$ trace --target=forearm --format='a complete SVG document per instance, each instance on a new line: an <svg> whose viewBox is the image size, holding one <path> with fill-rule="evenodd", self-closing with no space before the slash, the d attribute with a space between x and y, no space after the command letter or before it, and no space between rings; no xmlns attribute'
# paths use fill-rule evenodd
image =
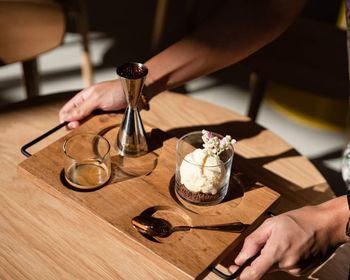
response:
<svg viewBox="0 0 350 280"><path fill-rule="evenodd" d="M227 1L223 4L217 10L213 11L213 16L204 24L192 34L171 46L159 54L147 61L146 64L150 70L148 79L146 80L145 91L149 98L160 92L183 84L188 81L226 67L235 63L245 58L273 40L285 30L295 19L302 9L305 0L238 0L234 1Z"/></svg>

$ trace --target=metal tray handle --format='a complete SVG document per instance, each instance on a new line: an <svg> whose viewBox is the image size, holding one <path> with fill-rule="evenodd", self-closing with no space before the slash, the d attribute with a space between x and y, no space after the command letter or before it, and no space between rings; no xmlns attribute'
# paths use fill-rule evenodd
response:
<svg viewBox="0 0 350 280"><path fill-rule="evenodd" d="M46 132L33 140L26 144L21 147L21 151L24 156L29 157L33 155L27 151L27 149L44 139L55 132L68 124L68 122L64 122L60 124Z"/></svg>
<svg viewBox="0 0 350 280"><path fill-rule="evenodd" d="M260 257L260 252L250 258L232 274L230 275L228 275L220 271L216 268L214 267L210 267L211 272L212 272L221 278L227 280L229 280L237 278L245 268L251 264L259 255ZM268 211L266 214L270 217L276 216L275 215L272 211Z"/></svg>
<svg viewBox="0 0 350 280"><path fill-rule="evenodd" d="M28 152L27 149L36 144L47 137L68 124L68 122L63 122L36 138L30 142L22 146L21 149L22 154L28 157L32 156L31 153ZM88 116L85 120L93 116L109 113L121 113L122 111L123 110L111 111L104 111L100 109L97 109L92 112L90 116Z"/></svg>

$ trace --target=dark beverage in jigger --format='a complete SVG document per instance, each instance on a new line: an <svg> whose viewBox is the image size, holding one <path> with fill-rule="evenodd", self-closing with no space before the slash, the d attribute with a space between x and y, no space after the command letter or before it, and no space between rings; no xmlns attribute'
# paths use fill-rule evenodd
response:
<svg viewBox="0 0 350 280"><path fill-rule="evenodd" d="M148 70L146 66L140 63L127 63L118 67L116 73L120 77L127 104L128 104L125 112L124 117L117 136L115 147L121 156L129 156L136 157L147 153L148 149L146 135L140 115L137 107L140 96L141 95L145 79L148 73Z"/></svg>

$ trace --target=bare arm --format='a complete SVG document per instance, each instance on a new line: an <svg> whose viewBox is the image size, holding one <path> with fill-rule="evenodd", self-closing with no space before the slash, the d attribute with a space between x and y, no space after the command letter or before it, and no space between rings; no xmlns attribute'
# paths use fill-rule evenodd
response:
<svg viewBox="0 0 350 280"><path fill-rule="evenodd" d="M226 67L243 59L273 40L285 30L295 19L302 9L306 0L230 0L220 2L217 9L212 11L212 16L192 34L174 44L146 62L149 69L149 74L145 84L144 93L149 99L163 91L181 85L190 80ZM87 116L95 109L114 110L123 108L126 104L119 80L113 80L97 84L83 90L64 105L60 112L60 121L70 121L69 127L74 128L79 125L79 121Z"/></svg>
<svg viewBox="0 0 350 280"><path fill-rule="evenodd" d="M301 11L305 3L305 0L262 0L258 1L246 0L237 0L235 1L226 1L224 6L220 4L217 10L213 11L213 16L209 19L198 29L192 34L171 46L146 62L150 70L150 74L146 84L145 93L150 97L160 92L183 84L188 81L226 67L235 63L247 57L279 36L295 19Z"/></svg>

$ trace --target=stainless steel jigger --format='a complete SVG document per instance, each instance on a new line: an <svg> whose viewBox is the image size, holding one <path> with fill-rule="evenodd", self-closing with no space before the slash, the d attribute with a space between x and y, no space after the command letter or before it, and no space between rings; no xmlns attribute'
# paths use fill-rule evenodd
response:
<svg viewBox="0 0 350 280"><path fill-rule="evenodd" d="M115 147L121 156L131 156L136 157L147 153L148 149L146 135L137 105L142 91L145 79L148 73L148 70L146 66L140 63L126 63L117 68L117 75L120 77L123 89L128 105L125 112L123 120L116 139Z"/></svg>

